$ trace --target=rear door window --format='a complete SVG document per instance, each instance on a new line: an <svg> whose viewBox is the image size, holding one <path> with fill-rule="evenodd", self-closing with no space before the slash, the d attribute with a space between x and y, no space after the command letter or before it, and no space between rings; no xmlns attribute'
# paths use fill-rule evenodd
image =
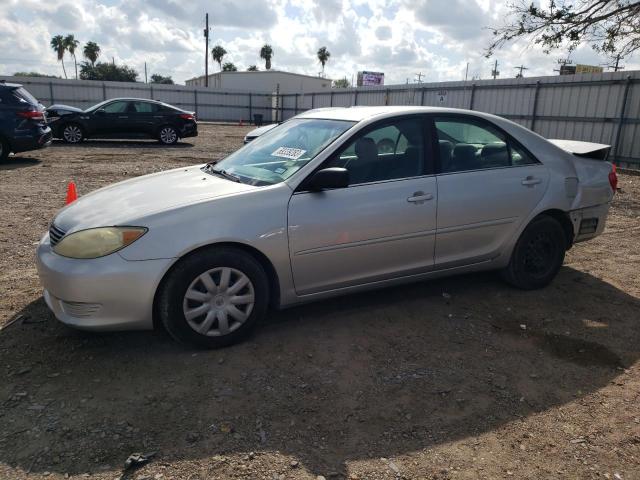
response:
<svg viewBox="0 0 640 480"><path fill-rule="evenodd" d="M158 111L159 109L157 104L146 102L133 102L135 112L140 113L154 113Z"/></svg>
<svg viewBox="0 0 640 480"><path fill-rule="evenodd" d="M444 118L435 118L435 125L438 141L440 161L440 172L446 173L487 169L526 165L539 163L512 139L507 136L489 123L480 119L460 118Z"/></svg>

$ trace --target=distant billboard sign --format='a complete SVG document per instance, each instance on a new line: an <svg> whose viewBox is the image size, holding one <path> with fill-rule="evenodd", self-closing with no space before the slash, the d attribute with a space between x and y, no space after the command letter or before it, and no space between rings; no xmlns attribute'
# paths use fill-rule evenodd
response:
<svg viewBox="0 0 640 480"><path fill-rule="evenodd" d="M601 73L603 72L603 68L602 66L598 66L581 64L577 64L575 73L577 74L592 73Z"/></svg>
<svg viewBox="0 0 640 480"><path fill-rule="evenodd" d="M364 71L358 72L357 81L357 86L371 86L384 85L384 72L379 72Z"/></svg>

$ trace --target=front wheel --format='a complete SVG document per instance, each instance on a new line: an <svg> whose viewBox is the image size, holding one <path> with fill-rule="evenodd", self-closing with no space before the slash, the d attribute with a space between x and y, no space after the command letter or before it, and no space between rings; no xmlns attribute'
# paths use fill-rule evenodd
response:
<svg viewBox="0 0 640 480"><path fill-rule="evenodd" d="M84 138L84 134L82 129L79 125L75 124L68 124L63 127L62 132L62 137L64 141L68 143L75 144L80 143Z"/></svg>
<svg viewBox="0 0 640 480"><path fill-rule="evenodd" d="M161 287L158 295L157 314L168 332L178 341L208 348L217 348L227 346L237 342L248 335L260 320L265 317L268 307L269 285L266 273L259 262L252 256L238 249L226 247L213 248L196 253L180 261L171 272Z"/></svg>
<svg viewBox="0 0 640 480"><path fill-rule="evenodd" d="M517 242L508 265L502 272L502 276L507 282L516 287L527 290L542 288L550 283L556 275L563 263L567 246L567 240L561 225L553 218L546 216L540 216L532 221L526 228Z"/></svg>
<svg viewBox="0 0 640 480"><path fill-rule="evenodd" d="M158 139L162 144L167 145L171 145L175 144L178 140L178 132L174 127L170 126L161 127L158 135Z"/></svg>

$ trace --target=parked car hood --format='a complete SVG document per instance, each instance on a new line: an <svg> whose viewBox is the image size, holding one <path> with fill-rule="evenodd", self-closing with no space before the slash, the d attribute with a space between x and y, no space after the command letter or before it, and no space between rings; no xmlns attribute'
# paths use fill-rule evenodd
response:
<svg viewBox="0 0 640 480"><path fill-rule="evenodd" d="M75 107L62 104L54 104L47 108L48 112L50 110L64 110L69 112L78 113L85 112L82 109Z"/></svg>
<svg viewBox="0 0 640 480"><path fill-rule="evenodd" d="M231 195L257 188L253 186L235 182L205 173L201 169L202 165L166 171L134 178L95 191L83 196L59 212L53 223L59 228L66 232L105 226L131 225L149 215L177 207L199 202L218 197ZM83 186L79 181L78 190L82 192Z"/></svg>

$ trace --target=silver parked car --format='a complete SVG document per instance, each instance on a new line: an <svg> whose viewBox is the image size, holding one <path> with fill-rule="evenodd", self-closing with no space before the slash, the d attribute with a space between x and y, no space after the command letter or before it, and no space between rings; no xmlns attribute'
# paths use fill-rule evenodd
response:
<svg viewBox="0 0 640 480"><path fill-rule="evenodd" d="M608 146L575 142L550 141L504 118L472 111L421 107L357 107L307 111L267 132L218 163L181 168L132 179L90 193L59 212L38 246L37 262L47 304L64 324L90 330L151 329L157 321L178 340L209 347L227 346L245 336L272 307L278 308L352 292L458 273L498 269L509 283L525 290L543 287L555 277L571 244L594 237L603 231L617 180L614 167L606 161Z"/></svg>

